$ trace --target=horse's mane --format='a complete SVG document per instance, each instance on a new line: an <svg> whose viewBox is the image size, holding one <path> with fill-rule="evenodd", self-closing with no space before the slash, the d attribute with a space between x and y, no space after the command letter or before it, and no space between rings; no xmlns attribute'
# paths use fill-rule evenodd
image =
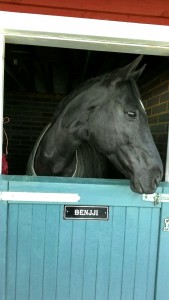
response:
<svg viewBox="0 0 169 300"><path fill-rule="evenodd" d="M124 68L118 68L112 71L87 80L81 83L76 89L71 92L60 102L59 102L57 106L51 122L54 123L57 119L58 117L67 105L78 95L84 91L86 91L92 86L98 83L99 84L100 82L100 86L108 86L111 82L112 81L118 79L119 74L120 74L120 78L123 82L128 81L132 79L136 79L135 76L140 76L143 71L145 67L145 65L140 69L136 71L135 69L140 61L142 57L141 56L136 59L136 60L134 64L133 63L128 65Z"/></svg>
<svg viewBox="0 0 169 300"><path fill-rule="evenodd" d="M56 110L52 118L52 124L57 119L59 115L67 105L69 103L79 94L84 91L91 87L93 85L100 82L101 86L102 85L106 84L105 85L110 81L111 77L114 72L108 72L110 73L105 73L96 77L91 78L83 82L76 88L66 96L64 98L61 102L59 102L56 108ZM117 71L116 69L115 72Z"/></svg>

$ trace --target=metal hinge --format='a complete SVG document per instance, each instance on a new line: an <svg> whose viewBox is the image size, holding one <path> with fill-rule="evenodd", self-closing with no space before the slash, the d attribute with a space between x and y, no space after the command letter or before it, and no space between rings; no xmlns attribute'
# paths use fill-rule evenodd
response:
<svg viewBox="0 0 169 300"><path fill-rule="evenodd" d="M165 225L163 229L163 231L165 231L169 232L169 219L167 218L165 218L164 221L164 225Z"/></svg>
<svg viewBox="0 0 169 300"><path fill-rule="evenodd" d="M157 205L162 202L169 202L169 194L155 193L153 194L143 194L143 200L146 201L150 201L154 202L154 205Z"/></svg>

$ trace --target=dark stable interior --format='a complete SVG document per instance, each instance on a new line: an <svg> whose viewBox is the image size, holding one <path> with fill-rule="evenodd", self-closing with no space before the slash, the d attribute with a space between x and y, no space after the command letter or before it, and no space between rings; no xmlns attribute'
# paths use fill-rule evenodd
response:
<svg viewBox="0 0 169 300"><path fill-rule="evenodd" d="M87 79L109 72L116 68L124 66L133 60L139 55L133 54L82 50L63 48L52 48L26 45L6 44L5 57L4 92L4 117L9 117L10 122L3 125L8 138L8 154L9 174L24 175L27 161L32 148L41 131L50 120L54 112L56 104L66 95ZM146 68L138 83L139 87L148 80L163 70L169 62L168 57L145 55L141 63L141 67L145 63L147 64ZM4 135L3 151L5 152L6 144L6 139ZM115 172L114 178L123 177Z"/></svg>

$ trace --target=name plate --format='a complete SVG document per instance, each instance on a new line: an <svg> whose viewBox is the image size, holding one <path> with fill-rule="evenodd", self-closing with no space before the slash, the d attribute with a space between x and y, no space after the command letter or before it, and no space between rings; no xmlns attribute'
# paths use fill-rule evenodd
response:
<svg viewBox="0 0 169 300"><path fill-rule="evenodd" d="M108 220L109 216L109 207L107 206L88 206L74 205L76 206L65 205L64 208L64 219L75 220Z"/></svg>

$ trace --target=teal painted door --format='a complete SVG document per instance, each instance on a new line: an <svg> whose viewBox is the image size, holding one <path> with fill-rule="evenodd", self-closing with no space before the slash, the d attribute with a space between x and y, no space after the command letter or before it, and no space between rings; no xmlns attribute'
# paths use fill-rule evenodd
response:
<svg viewBox="0 0 169 300"><path fill-rule="evenodd" d="M105 205L109 207L109 217L108 221L90 220L67 220L63 219L64 204L68 204L65 198L65 203L47 204L34 204L32 199L32 204L7 202L1 201L0 206L0 238L1 242L0 251L0 266L1 270L0 293L0 299L5 300L96 300L166 300L169 293L169 285L166 281L169 271L168 247L169 243L169 232L163 232L163 219L169 217L169 204L160 204L156 206L151 202L142 201L142 196L134 193L130 190L127 181L68 179L21 177L12 177L8 176L1 180L1 190L31 192L79 193L80 199L78 205ZM166 188L158 187L160 192Z"/></svg>

